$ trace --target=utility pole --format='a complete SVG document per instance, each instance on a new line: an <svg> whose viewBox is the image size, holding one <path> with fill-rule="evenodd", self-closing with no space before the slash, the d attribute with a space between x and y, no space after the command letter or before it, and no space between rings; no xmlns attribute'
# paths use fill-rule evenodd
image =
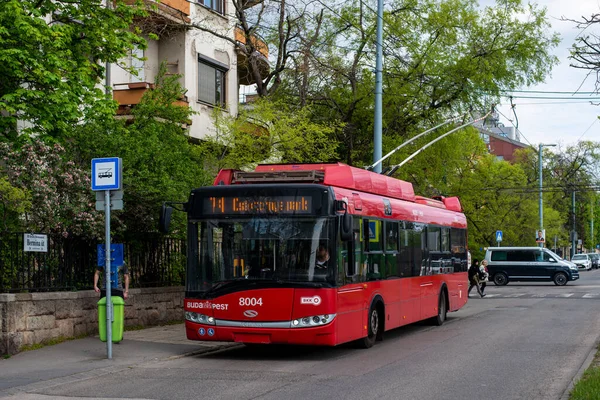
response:
<svg viewBox="0 0 600 400"><path fill-rule="evenodd" d="M591 209L591 224L590 229L591 235L590 243L591 241L591 248L590 252L595 249L595 244L594 225L594 201L595 201L594 197L595 191L593 194L592 192Z"/></svg>
<svg viewBox="0 0 600 400"><path fill-rule="evenodd" d="M105 93L108 99L111 95L111 66L110 64L107 60L105 63ZM111 0L106 0L106 8L108 9L112 8L110 4Z"/></svg>
<svg viewBox="0 0 600 400"><path fill-rule="evenodd" d="M382 157L382 67L382 61L383 53L382 49L383 31L383 0L378 0L377 7L376 49L376 64L375 79L376 83L375 88L375 106L374 129L374 163L377 163ZM381 164L377 164L374 168L374 172L381 173L382 169Z"/></svg>
<svg viewBox="0 0 600 400"><path fill-rule="evenodd" d="M542 180L543 182L542 165L542 157L543 147L552 147L557 145L555 144L544 144L540 143L539 146L538 157L539 157L538 161L539 165L539 230L543 231L543 204L542 193L543 185ZM540 247L544 247L544 242L540 242L539 245Z"/></svg>
<svg viewBox="0 0 600 400"><path fill-rule="evenodd" d="M576 253L576 247L577 235L576 231L575 200L575 193L576 193L573 189L572 196L572 216L573 221L572 232L572 240L571 259Z"/></svg>

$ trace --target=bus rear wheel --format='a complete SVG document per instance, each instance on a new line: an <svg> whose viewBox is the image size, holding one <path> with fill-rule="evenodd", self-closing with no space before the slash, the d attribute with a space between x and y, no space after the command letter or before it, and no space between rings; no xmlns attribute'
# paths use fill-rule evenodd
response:
<svg viewBox="0 0 600 400"><path fill-rule="evenodd" d="M447 315L447 309L446 298L444 292L441 292L439 296L438 307L438 312L437 316L434 317L429 320L432 325L439 326L443 325L446 319Z"/></svg>
<svg viewBox="0 0 600 400"><path fill-rule="evenodd" d="M375 304L372 304L369 311L368 322L368 335L359 341L360 347L364 348L368 348L372 347L375 343L382 327L381 322L382 324L381 314L378 308Z"/></svg>

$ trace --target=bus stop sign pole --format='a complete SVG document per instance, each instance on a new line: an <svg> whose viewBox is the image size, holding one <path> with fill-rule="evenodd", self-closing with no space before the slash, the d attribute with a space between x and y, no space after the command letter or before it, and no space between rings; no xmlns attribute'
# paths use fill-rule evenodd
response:
<svg viewBox="0 0 600 400"><path fill-rule="evenodd" d="M107 358L112 360L112 330L113 310L111 298L111 261L110 226L111 190L121 190L122 162L120 158L98 158L92 160L92 191L104 191L105 232L105 258L104 267L105 281L106 303L106 327L107 349Z"/></svg>
<svg viewBox="0 0 600 400"><path fill-rule="evenodd" d="M111 296L111 258L110 233L110 190L105 190L104 196L105 198L105 264L104 269L106 296L106 326L107 348L107 358L112 360L112 320L113 310Z"/></svg>

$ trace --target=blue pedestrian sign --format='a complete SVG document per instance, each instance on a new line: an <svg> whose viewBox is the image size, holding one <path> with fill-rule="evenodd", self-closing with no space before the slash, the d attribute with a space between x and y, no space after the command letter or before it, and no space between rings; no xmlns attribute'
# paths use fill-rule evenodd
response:
<svg viewBox="0 0 600 400"><path fill-rule="evenodd" d="M96 158L91 160L92 174L92 191L115 190L120 190L122 183L122 163L121 159L117 157L111 158Z"/></svg>
<svg viewBox="0 0 600 400"><path fill-rule="evenodd" d="M503 232L499 230L497 231L496 232L496 240L497 242L501 242L503 237Z"/></svg>

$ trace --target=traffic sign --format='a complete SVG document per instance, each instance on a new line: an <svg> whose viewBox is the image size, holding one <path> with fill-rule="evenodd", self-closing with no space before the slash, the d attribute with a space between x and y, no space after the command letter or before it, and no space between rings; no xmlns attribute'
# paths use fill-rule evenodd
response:
<svg viewBox="0 0 600 400"><path fill-rule="evenodd" d="M122 210L123 208L123 200L113 200L111 197L110 208L112 210ZM99 211L105 211L105 202L104 200L98 201L97 199L96 204L96 210Z"/></svg>
<svg viewBox="0 0 600 400"><path fill-rule="evenodd" d="M123 190L121 189L119 190L114 190L110 191L110 197L111 201L114 200L122 200L123 198ZM99 191L97 192L96 193L96 201L104 201L105 199L105 193Z"/></svg>
<svg viewBox="0 0 600 400"><path fill-rule="evenodd" d="M122 179L122 163L121 159L117 157L111 158L100 158L92 159L91 163L92 169L92 191L113 190L117 190L121 189Z"/></svg>
<svg viewBox="0 0 600 400"><path fill-rule="evenodd" d="M497 230L496 233L496 240L497 242L501 242L503 238L503 232L501 230Z"/></svg>

